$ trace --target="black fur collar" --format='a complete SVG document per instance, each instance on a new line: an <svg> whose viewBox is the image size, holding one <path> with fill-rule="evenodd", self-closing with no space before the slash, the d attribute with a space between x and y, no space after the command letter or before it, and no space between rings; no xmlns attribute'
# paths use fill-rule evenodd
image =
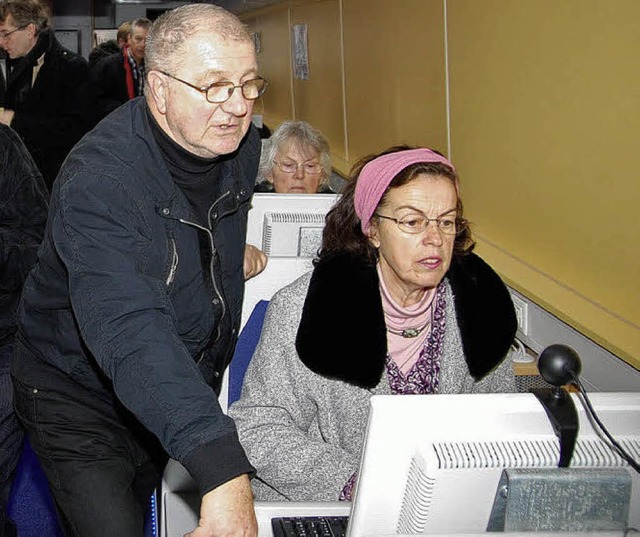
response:
<svg viewBox="0 0 640 537"><path fill-rule="evenodd" d="M375 267L352 255L344 254L319 261L313 273L304 306L296 340L296 348L302 362L315 373L368 389L375 387L382 376L387 349L386 334L378 277ZM516 316L508 290L497 274L480 258L473 253L454 259L447 275L453 292L458 325L460 329L466 361L471 375L477 380L481 379L503 360L514 338L517 326Z"/></svg>

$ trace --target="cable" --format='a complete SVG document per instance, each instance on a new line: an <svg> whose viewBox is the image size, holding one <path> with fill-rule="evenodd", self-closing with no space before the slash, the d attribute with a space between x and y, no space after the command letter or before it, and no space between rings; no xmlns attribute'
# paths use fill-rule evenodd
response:
<svg viewBox="0 0 640 537"><path fill-rule="evenodd" d="M640 474L640 464L633 459L608 431L597 415L581 382L577 376L572 373L572 381L578 388L583 399L584 405L590 416L610 442L615 450L634 470Z"/></svg>
<svg viewBox="0 0 640 537"><path fill-rule="evenodd" d="M511 357L513 362L522 363L532 363L535 359L533 356L529 355L523 342L517 338L514 338L511 347L512 351L512 355Z"/></svg>

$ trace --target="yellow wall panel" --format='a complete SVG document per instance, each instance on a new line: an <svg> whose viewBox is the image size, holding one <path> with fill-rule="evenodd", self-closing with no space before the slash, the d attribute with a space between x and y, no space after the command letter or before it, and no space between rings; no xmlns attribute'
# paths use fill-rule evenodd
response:
<svg viewBox="0 0 640 537"><path fill-rule="evenodd" d="M551 310L604 345L619 352L637 367L640 363L640 260L636 245L638 237L637 208L640 198L640 153L637 140L640 129L640 69L636 68L640 54L640 3L635 0L517 0L448 0L452 156L461 171L464 202L486 252L497 260L506 254L511 260L503 265L503 272L523 293L548 304Z"/></svg>
<svg viewBox="0 0 640 537"><path fill-rule="evenodd" d="M262 110L264 123L273 129L283 121L293 117L293 112L291 78L291 61L289 33L289 12L287 4L282 4L270 9L264 10L253 16L247 16L243 21L251 31L260 33L261 50L257 56L262 75L269 80L269 85L261 101L256 108L256 112Z"/></svg>
<svg viewBox="0 0 640 537"><path fill-rule="evenodd" d="M295 115L296 119L306 121L323 132L330 142L333 160L346 158L345 147L344 114L342 85L342 61L340 23L340 5L338 0L323 0L291 7L291 26L305 24L307 28L308 58L309 64L309 77L306 81L294 77L293 84Z"/></svg>
<svg viewBox="0 0 640 537"><path fill-rule="evenodd" d="M443 0L343 0L344 50L347 123L349 158L351 163L365 155L399 143L424 145L448 152L446 130L446 92L443 5Z"/></svg>

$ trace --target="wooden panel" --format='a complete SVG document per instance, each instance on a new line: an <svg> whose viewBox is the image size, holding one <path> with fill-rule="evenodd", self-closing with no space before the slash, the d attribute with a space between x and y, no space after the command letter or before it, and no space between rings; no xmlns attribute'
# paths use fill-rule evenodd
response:
<svg viewBox="0 0 640 537"><path fill-rule="evenodd" d="M343 0L344 50L349 161L353 162L365 155L399 143L424 145L448 152L446 130L446 99L443 0Z"/></svg>
<svg viewBox="0 0 640 537"><path fill-rule="evenodd" d="M256 113L263 113L263 120L266 125L273 130L283 121L293 117L291 82L289 28L289 12L287 4L282 4L270 9L266 9L255 15L243 19L244 23L248 25L251 31L260 33L261 51L258 55L258 60L262 75L269 80L269 85L261 100L255 107Z"/></svg>
<svg viewBox="0 0 640 537"><path fill-rule="evenodd" d="M291 25L307 24L307 32L309 68L309 80L293 79L295 119L306 121L323 132L330 144L334 166L339 167L337 163L346 160L344 121L341 42L340 33L340 12L338 0L324 0L291 7Z"/></svg>
<svg viewBox="0 0 640 537"><path fill-rule="evenodd" d="M464 202L481 240L479 252L498 268L513 286L635 366L640 367L640 258L636 244L638 239L637 206L640 201L638 134L640 127L640 71L637 66L640 49L638 26L640 3L635 0L517 0L448 0L452 157L461 171Z"/></svg>

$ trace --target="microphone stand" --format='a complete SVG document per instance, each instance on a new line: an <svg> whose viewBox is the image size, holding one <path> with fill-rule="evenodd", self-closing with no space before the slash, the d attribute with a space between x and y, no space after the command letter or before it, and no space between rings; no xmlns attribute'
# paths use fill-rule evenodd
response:
<svg viewBox="0 0 640 537"><path fill-rule="evenodd" d="M559 344L555 344L544 349L539 358L538 367L541 374L546 381L555 386L554 388L531 390L541 403L547 414L556 435L560 441L560 455L558 467L563 468L569 467L575 446L579 429L578 414L573 399L563 386L572 380L581 370L580 358L574 350L567 346Z"/></svg>

